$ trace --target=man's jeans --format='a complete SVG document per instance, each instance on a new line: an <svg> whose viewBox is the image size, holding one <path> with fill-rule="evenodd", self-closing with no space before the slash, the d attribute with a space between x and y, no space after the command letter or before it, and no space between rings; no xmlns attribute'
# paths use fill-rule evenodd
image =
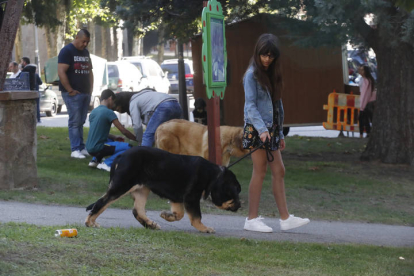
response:
<svg viewBox="0 0 414 276"><path fill-rule="evenodd" d="M69 96L67 92L62 92L62 97L66 105L69 116L68 124L69 136L71 147L71 151L82 150L86 147L83 141L83 126L86 120L89 106L91 97L89 94L77 94L74 96Z"/></svg>
<svg viewBox="0 0 414 276"><path fill-rule="evenodd" d="M37 121L38 123L41 122L40 107L40 98L41 96L39 92L39 98L36 99L37 111Z"/></svg>
<svg viewBox="0 0 414 276"><path fill-rule="evenodd" d="M143 135L143 139L141 145L144 146L152 147L154 140L154 136L157 129L159 125L167 121L174 119L180 119L182 115L182 109L177 101L173 100L174 101L167 101L162 103L158 105L153 114L147 125L147 127Z"/></svg>

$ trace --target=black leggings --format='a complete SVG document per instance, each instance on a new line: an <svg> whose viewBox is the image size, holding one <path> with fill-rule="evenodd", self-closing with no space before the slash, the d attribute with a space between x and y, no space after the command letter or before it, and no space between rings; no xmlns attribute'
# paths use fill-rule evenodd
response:
<svg viewBox="0 0 414 276"><path fill-rule="evenodd" d="M96 153L90 153L90 155L96 157L98 163L102 163L101 162L104 157L113 155L115 151L115 146L105 145L104 145L103 149L100 151Z"/></svg>
<svg viewBox="0 0 414 276"><path fill-rule="evenodd" d="M370 111L366 110L362 111L360 111L359 116L359 126L360 134L363 135L364 129L365 128L367 134L370 134L371 126L370 127L370 122L372 119L372 115Z"/></svg>

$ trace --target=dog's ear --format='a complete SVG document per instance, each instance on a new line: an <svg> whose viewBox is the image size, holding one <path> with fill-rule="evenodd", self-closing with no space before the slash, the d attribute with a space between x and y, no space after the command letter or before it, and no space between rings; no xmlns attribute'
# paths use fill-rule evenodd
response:
<svg viewBox="0 0 414 276"><path fill-rule="evenodd" d="M244 155L249 153L249 150L243 148L243 137L244 133L243 128L239 128L234 134L232 138L232 143L233 145L232 150L230 154L233 156L240 157Z"/></svg>
<svg viewBox="0 0 414 276"><path fill-rule="evenodd" d="M227 167L221 166L219 166L220 171L215 179L209 183L209 184L204 191L203 199L206 200L210 194L212 189L214 185L218 185L218 181L221 177L222 179L225 172L226 168Z"/></svg>

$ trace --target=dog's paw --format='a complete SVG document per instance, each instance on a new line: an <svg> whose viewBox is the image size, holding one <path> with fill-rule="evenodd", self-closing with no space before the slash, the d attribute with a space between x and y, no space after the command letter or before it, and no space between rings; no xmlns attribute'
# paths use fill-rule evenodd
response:
<svg viewBox="0 0 414 276"><path fill-rule="evenodd" d="M149 221L149 222L145 224L145 227L149 229L156 230L160 230L161 228L159 224L158 224L154 221Z"/></svg>
<svg viewBox="0 0 414 276"><path fill-rule="evenodd" d="M215 233L215 230L214 229L210 227L206 227L204 230L200 230L200 232L207 233Z"/></svg>
<svg viewBox="0 0 414 276"><path fill-rule="evenodd" d="M87 227L99 228L100 226L98 223L89 221L85 221L86 228Z"/></svg>
<svg viewBox="0 0 414 276"><path fill-rule="evenodd" d="M160 215L160 217L167 221L172 222L172 221L176 221L176 218L174 214L168 211L163 211Z"/></svg>

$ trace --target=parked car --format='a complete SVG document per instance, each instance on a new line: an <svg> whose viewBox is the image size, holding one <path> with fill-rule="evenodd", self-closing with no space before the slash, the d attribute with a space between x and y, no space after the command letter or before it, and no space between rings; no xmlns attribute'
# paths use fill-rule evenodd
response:
<svg viewBox="0 0 414 276"><path fill-rule="evenodd" d="M146 57L140 56L134 56L130 57L124 57L120 60L126 60L134 65L138 68L142 75L141 83L141 87L146 88L152 88L159 92L168 93L170 89L170 83L166 73L164 73L158 63L153 60Z"/></svg>
<svg viewBox="0 0 414 276"><path fill-rule="evenodd" d="M128 61L120 60L122 61L108 62L108 87L116 93L121 92L128 92L139 91L146 87L141 85L142 81L142 75L138 68L129 62Z"/></svg>
<svg viewBox="0 0 414 276"><path fill-rule="evenodd" d="M43 84L39 86L40 98L39 104L40 110L40 112L45 112L47 117L54 117L58 112L59 102L57 94L51 89L51 86L47 86Z"/></svg>
<svg viewBox="0 0 414 276"><path fill-rule="evenodd" d="M170 89L170 93L174 93L172 94L178 93L179 84L178 81L178 59L172 59L168 60L165 60L161 65L162 70L168 72L168 78L170 82L171 86ZM184 58L185 77L187 93L194 93L193 74L194 74L193 67L193 63L191 60L185 59Z"/></svg>

